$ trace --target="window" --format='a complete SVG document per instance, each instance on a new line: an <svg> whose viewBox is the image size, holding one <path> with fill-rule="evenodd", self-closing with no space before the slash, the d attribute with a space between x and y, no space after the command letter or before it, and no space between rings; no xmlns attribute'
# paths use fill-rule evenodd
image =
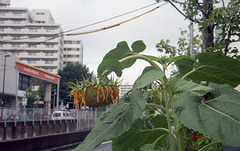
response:
<svg viewBox="0 0 240 151"><path fill-rule="evenodd" d="M32 40L37 40L39 38L36 36L29 36L29 39Z"/></svg>
<svg viewBox="0 0 240 151"><path fill-rule="evenodd" d="M13 44L12 47L15 48L19 48L21 46L18 44Z"/></svg>
<svg viewBox="0 0 240 151"><path fill-rule="evenodd" d="M63 48L61 46L60 49L61 54L63 54Z"/></svg>
<svg viewBox="0 0 240 151"><path fill-rule="evenodd" d="M62 63L59 62L59 68L62 69Z"/></svg>
<svg viewBox="0 0 240 151"><path fill-rule="evenodd" d="M21 12L14 12L14 14L13 12L14 16L21 16Z"/></svg>
<svg viewBox="0 0 240 151"><path fill-rule="evenodd" d="M53 61L51 60L47 60L46 59L45 64L53 64Z"/></svg>
<svg viewBox="0 0 240 151"><path fill-rule="evenodd" d="M21 28L13 28L12 31L15 32L20 32L21 30Z"/></svg>
<svg viewBox="0 0 240 151"><path fill-rule="evenodd" d="M33 21L33 19L29 16L28 15L28 20L31 24Z"/></svg>
<svg viewBox="0 0 240 151"><path fill-rule="evenodd" d="M37 28L31 28L30 27L29 32L37 32Z"/></svg>
<svg viewBox="0 0 240 151"><path fill-rule="evenodd" d="M54 48L54 45L50 45L52 44L48 45L45 45L46 48Z"/></svg>
<svg viewBox="0 0 240 151"><path fill-rule="evenodd" d="M28 48L29 47L30 48L34 48L38 47L34 44L29 44Z"/></svg>
<svg viewBox="0 0 240 151"><path fill-rule="evenodd" d="M54 70L50 68L45 68L47 69L43 69L48 72L52 72Z"/></svg>
<svg viewBox="0 0 240 151"><path fill-rule="evenodd" d="M19 52L15 51L11 52L12 55L19 55Z"/></svg>
<svg viewBox="0 0 240 151"><path fill-rule="evenodd" d="M79 48L64 48L64 51L79 51L81 49Z"/></svg>
<svg viewBox="0 0 240 151"><path fill-rule="evenodd" d="M0 28L0 31L4 31L4 28Z"/></svg>
<svg viewBox="0 0 240 151"><path fill-rule="evenodd" d="M52 51L51 53L45 53L45 56L53 56L53 55Z"/></svg>
<svg viewBox="0 0 240 151"><path fill-rule="evenodd" d="M28 60L28 64L35 64L37 62L34 60Z"/></svg>
<svg viewBox="0 0 240 151"><path fill-rule="evenodd" d="M65 44L80 44L80 41L64 41Z"/></svg>
<svg viewBox="0 0 240 151"><path fill-rule="evenodd" d="M54 29L48 28L47 27L46 32L54 32Z"/></svg>
<svg viewBox="0 0 240 151"><path fill-rule="evenodd" d="M4 24L4 20L0 20L0 24Z"/></svg>
<svg viewBox="0 0 240 151"><path fill-rule="evenodd" d="M45 23L45 21L34 21L37 23Z"/></svg>
<svg viewBox="0 0 240 151"><path fill-rule="evenodd" d="M37 13L35 14L37 15L45 15L45 13L41 12Z"/></svg>
<svg viewBox="0 0 240 151"><path fill-rule="evenodd" d="M13 21L13 24L20 24L22 22L20 21Z"/></svg>
<svg viewBox="0 0 240 151"><path fill-rule="evenodd" d="M13 38L11 39L15 40L19 40L20 38L20 36L13 36Z"/></svg>
<svg viewBox="0 0 240 151"><path fill-rule="evenodd" d="M19 88L17 89L25 91L28 87L29 89L30 83L30 76L25 75L20 73L19 76Z"/></svg>
<svg viewBox="0 0 240 151"><path fill-rule="evenodd" d="M36 56L36 52L28 52L28 55L31 56Z"/></svg>
<svg viewBox="0 0 240 151"><path fill-rule="evenodd" d="M65 58L79 58L79 55L64 55Z"/></svg>

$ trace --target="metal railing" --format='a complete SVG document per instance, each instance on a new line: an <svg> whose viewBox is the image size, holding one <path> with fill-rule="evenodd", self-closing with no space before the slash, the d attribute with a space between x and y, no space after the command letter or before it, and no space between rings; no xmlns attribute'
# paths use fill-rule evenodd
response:
<svg viewBox="0 0 240 151"><path fill-rule="evenodd" d="M88 127L90 128L89 121L94 121L94 123L100 117L103 112L104 111L93 110L89 109L85 110L84 109L78 110L73 109L65 110L48 109L42 108L21 108L17 109L7 108L0 107L0 117L2 117L1 121L0 122L5 122L4 126L6 127L7 122L15 122L15 127L18 121L19 122L24 122L24 125L26 125L26 122L31 121L34 126L34 121L40 121L40 124L44 121L57 120L63 121L70 120L78 123L78 128L79 130L81 126L81 122L88 123ZM70 114L70 118L68 115L68 117L62 116L58 118L54 118L53 115L54 112L63 112L64 115L66 111ZM92 124L91 127L93 126Z"/></svg>

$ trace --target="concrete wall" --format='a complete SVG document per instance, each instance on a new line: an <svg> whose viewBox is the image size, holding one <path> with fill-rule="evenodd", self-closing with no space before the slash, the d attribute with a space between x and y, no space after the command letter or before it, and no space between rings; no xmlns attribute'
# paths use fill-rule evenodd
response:
<svg viewBox="0 0 240 151"><path fill-rule="evenodd" d="M1 150L6 151L26 151L41 150L57 146L60 146L72 143L83 141L87 135L90 131L85 131L83 132L75 132L62 134L58 134L46 136L36 137L35 138L21 139L13 140L4 142L0 142Z"/></svg>
<svg viewBox="0 0 240 151"><path fill-rule="evenodd" d="M18 123L12 122L8 122L7 121L6 126L4 122L0 122L0 142L3 141L9 141L15 139L20 139L37 137L42 136L59 134L75 132L80 131L87 131L92 129L94 125L95 121L93 120L81 120L78 128L77 125L77 121L75 120L59 120L53 121L55 120L51 120L49 121L45 121L39 122L41 121L35 121L34 123L31 121L27 121L26 123L22 122L16 122Z"/></svg>
<svg viewBox="0 0 240 151"><path fill-rule="evenodd" d="M79 142L83 140L93 127L95 120L81 120L78 128L76 120L51 120L49 121L35 121L34 123L31 121L14 123L14 122L6 122L6 126L4 122L0 122L0 142L1 150L12 151L22 151L39 150L56 146L65 145L71 143Z"/></svg>

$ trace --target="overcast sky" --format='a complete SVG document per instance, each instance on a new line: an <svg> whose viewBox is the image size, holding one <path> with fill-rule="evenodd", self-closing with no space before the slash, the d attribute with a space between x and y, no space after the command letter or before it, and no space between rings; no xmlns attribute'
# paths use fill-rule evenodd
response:
<svg viewBox="0 0 240 151"><path fill-rule="evenodd" d="M141 17L114 28L95 33L77 36L65 37L65 39L69 39L69 38L82 40L84 49L83 63L92 71L96 74L97 67L106 53L110 50L116 47L117 43L121 41L127 41L130 46L135 40L143 40L147 46L145 53L153 55L160 55L156 50L155 45L162 39L170 39L172 44L176 45L178 38L180 35L180 28L184 29L188 29L189 21L182 16L169 4L167 4L152 12ZM113 17L139 8L155 3L155 0L82 0L11 0L11 7L25 7L30 10L35 9L49 9L54 17L56 23L59 23L64 31L75 28L80 27ZM137 12L99 24L78 30L73 32L82 32L102 28L131 18L147 11L157 6L163 4L159 2L159 4L149 7ZM138 60L135 65L129 69L124 70L122 78L124 80L123 84L130 83L128 84L133 84L134 80L138 77L147 63Z"/></svg>

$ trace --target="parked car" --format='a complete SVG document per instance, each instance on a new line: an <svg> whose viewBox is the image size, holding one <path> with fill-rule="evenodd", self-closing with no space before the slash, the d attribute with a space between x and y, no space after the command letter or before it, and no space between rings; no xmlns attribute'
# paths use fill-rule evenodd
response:
<svg viewBox="0 0 240 151"><path fill-rule="evenodd" d="M18 115L13 114L15 115L10 115L6 120L6 122L16 122L23 121L24 120L23 116L16 114ZM5 119L3 119L2 122L5 122Z"/></svg>
<svg viewBox="0 0 240 151"><path fill-rule="evenodd" d="M74 119L71 115L72 114L68 111L54 111L51 116L51 119L54 120L64 120L69 119L67 120Z"/></svg>

